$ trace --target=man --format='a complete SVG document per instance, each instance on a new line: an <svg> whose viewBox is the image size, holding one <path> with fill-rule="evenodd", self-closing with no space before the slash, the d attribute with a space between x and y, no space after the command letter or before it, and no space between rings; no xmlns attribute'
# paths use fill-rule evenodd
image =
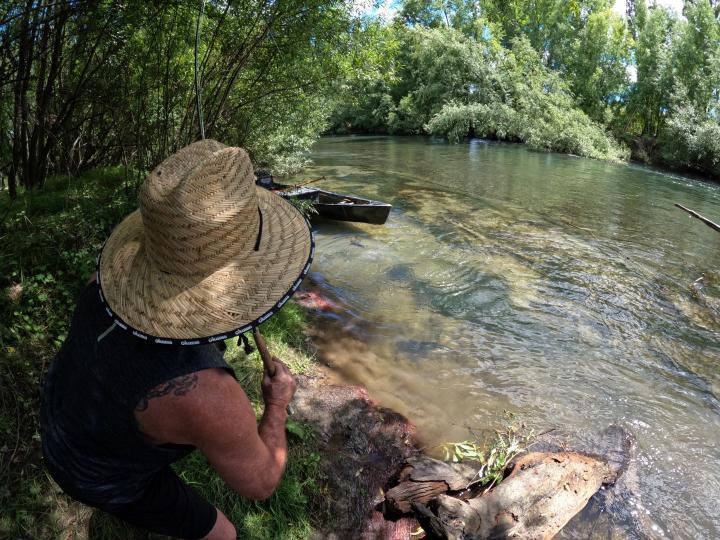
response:
<svg viewBox="0 0 720 540"><path fill-rule="evenodd" d="M223 340L243 333L265 321L286 302L308 270L314 248L307 221L284 199L255 186L251 163L245 151L207 139L184 148L157 167L144 182L140 195L140 209L126 218L112 233L99 256L97 275L82 292L66 340L50 368L44 384L41 417L44 456L51 475L69 496L154 532L182 538L236 539L235 528L223 514L177 477L169 465L198 448L229 486L242 496L260 500L268 498L281 478L286 459L285 410L295 391L295 381L286 366L275 358L275 376L265 375L262 383L265 411L258 425L249 401L220 352Z"/></svg>

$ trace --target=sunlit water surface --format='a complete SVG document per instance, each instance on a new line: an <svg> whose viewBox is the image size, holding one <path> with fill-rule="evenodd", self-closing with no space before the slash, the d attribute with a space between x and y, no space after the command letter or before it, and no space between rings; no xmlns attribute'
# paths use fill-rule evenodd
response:
<svg viewBox="0 0 720 540"><path fill-rule="evenodd" d="M314 165L294 181L326 175L319 186L393 203L394 207L386 226L318 224L314 278L323 293L341 305L343 313L317 323L337 330L320 342L321 355L339 381L364 384L377 401L404 414L417 425L426 444L469 438L469 432L500 426L508 410L539 428L560 426L587 436L617 422L632 432L638 441L639 494L657 536L671 538L720 538L720 295L717 284L720 261L720 235L672 206L677 202L720 220L720 187L632 166L529 151L525 147L476 141L455 146L419 138L323 138L313 150ZM601 520L592 508L562 531L562 538L623 538L636 536L630 523L613 523L614 515ZM703 274L705 288L691 286Z"/></svg>

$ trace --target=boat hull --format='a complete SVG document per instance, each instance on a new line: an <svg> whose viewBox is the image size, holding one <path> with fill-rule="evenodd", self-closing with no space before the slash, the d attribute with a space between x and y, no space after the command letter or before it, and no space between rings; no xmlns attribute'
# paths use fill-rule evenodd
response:
<svg viewBox="0 0 720 540"><path fill-rule="evenodd" d="M319 203L314 205L317 211L319 216L329 219L344 221L369 223L370 224L385 224L392 206L383 204L377 205L355 205L323 204Z"/></svg>
<svg viewBox="0 0 720 540"><path fill-rule="evenodd" d="M314 188L303 188L293 189L292 187L275 184L274 189L278 194L288 199L298 199L312 201L315 209L320 217L333 220L374 224L385 224L393 205L381 202Z"/></svg>

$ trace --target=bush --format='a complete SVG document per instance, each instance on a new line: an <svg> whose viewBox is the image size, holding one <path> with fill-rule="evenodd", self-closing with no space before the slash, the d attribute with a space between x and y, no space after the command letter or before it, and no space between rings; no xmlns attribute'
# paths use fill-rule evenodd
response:
<svg viewBox="0 0 720 540"><path fill-rule="evenodd" d="M383 73L381 79L370 81L360 78L348 83L357 97L351 107L346 100L337 107L333 122L336 131L358 130L402 134L429 133L446 137L452 142L457 142L467 136L487 137L500 140L526 143L535 149L563 152L599 159L619 160L627 157L628 151L607 134L602 126L594 122L579 108L566 83L559 74L546 66L526 38L515 38L508 49L490 41L473 40L452 28L396 28L401 47L394 51L393 77Z"/></svg>
<svg viewBox="0 0 720 540"><path fill-rule="evenodd" d="M720 178L720 122L712 120L702 119L691 106L685 106L678 109L668 120L659 138L660 158L663 164L673 167L686 168Z"/></svg>

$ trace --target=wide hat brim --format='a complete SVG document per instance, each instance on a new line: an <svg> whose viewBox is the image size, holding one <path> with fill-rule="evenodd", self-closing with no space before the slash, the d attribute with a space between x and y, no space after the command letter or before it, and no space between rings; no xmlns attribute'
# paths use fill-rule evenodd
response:
<svg viewBox="0 0 720 540"><path fill-rule="evenodd" d="M239 335L262 323L278 311L297 289L309 269L314 253L314 241L309 222L295 207L281 197L256 186L258 203L262 214L262 232L257 250L240 254L215 271L202 276L179 276L163 272L153 266L144 249L144 228L140 210L133 212L118 225L107 240L98 259L98 281L100 285L100 296L110 317L121 327L141 339L164 345L197 345L210 343Z"/></svg>

